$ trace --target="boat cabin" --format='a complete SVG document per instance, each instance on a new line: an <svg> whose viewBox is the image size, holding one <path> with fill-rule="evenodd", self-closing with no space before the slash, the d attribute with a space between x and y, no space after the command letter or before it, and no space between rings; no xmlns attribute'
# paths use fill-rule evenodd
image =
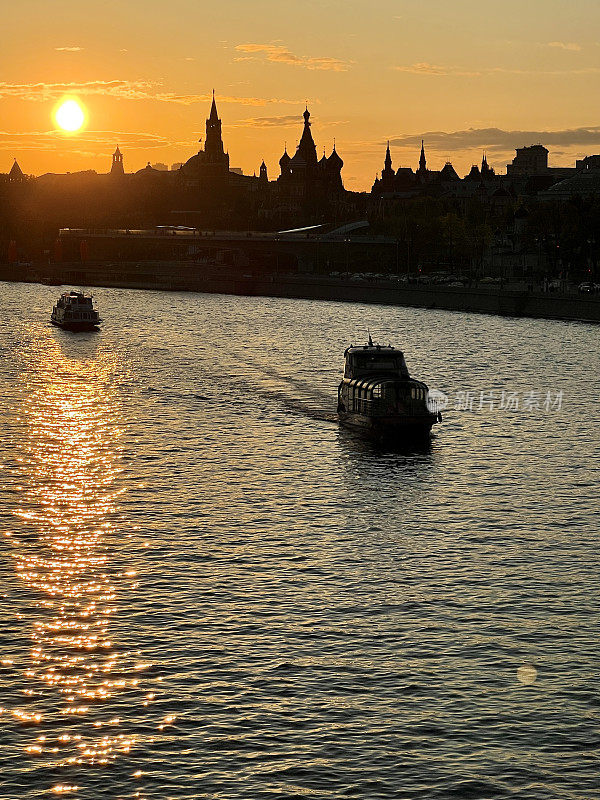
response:
<svg viewBox="0 0 600 800"><path fill-rule="evenodd" d="M414 417L427 412L427 404L428 389L426 384L411 378L402 351L390 346L375 345L371 343L363 346L350 346L345 352L345 366L344 377L338 391L338 412L373 417L389 416L391 414L399 414Z"/></svg>
<svg viewBox="0 0 600 800"><path fill-rule="evenodd" d="M100 321L98 311L94 308L92 295L87 295L82 292L70 291L62 294L53 309L51 316L51 322L62 327L80 330L91 330L96 328Z"/></svg>
<svg viewBox="0 0 600 800"><path fill-rule="evenodd" d="M93 306L92 297L81 292L71 291L72 292L63 293L58 302L58 307L71 308L74 310L78 310L91 309Z"/></svg>
<svg viewBox="0 0 600 800"><path fill-rule="evenodd" d="M345 366L344 377L349 379L373 377L377 376L408 380L410 377L402 351L390 346L374 345L370 344L362 346L351 346L345 350Z"/></svg>

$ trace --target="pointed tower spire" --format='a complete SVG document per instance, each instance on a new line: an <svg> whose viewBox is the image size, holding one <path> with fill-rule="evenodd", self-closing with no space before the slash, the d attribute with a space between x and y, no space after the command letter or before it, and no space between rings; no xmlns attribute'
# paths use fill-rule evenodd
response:
<svg viewBox="0 0 600 800"><path fill-rule="evenodd" d="M390 149L390 144L388 139L386 150L384 165L381 175L382 188L386 191L393 191L395 172L392 166L392 161Z"/></svg>
<svg viewBox="0 0 600 800"><path fill-rule="evenodd" d="M206 134L204 151L211 160L216 161L220 161L225 156L222 138L221 127L221 121L218 116L215 97L213 88L213 94L211 108L209 117L206 121Z"/></svg>
<svg viewBox="0 0 600 800"><path fill-rule="evenodd" d="M387 143L386 154L385 156L384 167L386 171L390 170L392 167L392 162L390 148L390 143L388 139Z"/></svg>
<svg viewBox="0 0 600 800"><path fill-rule="evenodd" d="M427 170L426 159L424 147L424 139L422 139L422 144L420 157L419 164L419 171L424 172L428 171Z"/></svg>
<svg viewBox="0 0 600 800"><path fill-rule="evenodd" d="M215 91L213 87L212 94L212 101L210 114L209 119L212 121L218 121L218 114L216 104L215 95Z"/></svg>
<svg viewBox="0 0 600 800"><path fill-rule="evenodd" d="M307 106L303 114L304 122L304 127L297 151L307 164L312 165L316 165L317 161L317 155L316 148L310 128L310 113Z"/></svg>

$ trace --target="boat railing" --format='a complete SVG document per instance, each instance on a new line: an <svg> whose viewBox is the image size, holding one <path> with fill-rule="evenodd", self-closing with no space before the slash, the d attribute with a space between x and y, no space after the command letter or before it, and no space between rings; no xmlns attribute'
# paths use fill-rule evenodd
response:
<svg viewBox="0 0 600 800"><path fill-rule="evenodd" d="M385 398L362 398L354 397L351 411L372 417L385 416L395 412L397 403L400 403L404 411L410 415L418 416L426 411L421 401L406 396L398 398L395 402L390 401Z"/></svg>
<svg viewBox="0 0 600 800"><path fill-rule="evenodd" d="M385 402L378 398L357 398L355 397L353 401L353 412L372 416L380 416L389 413L386 409Z"/></svg>

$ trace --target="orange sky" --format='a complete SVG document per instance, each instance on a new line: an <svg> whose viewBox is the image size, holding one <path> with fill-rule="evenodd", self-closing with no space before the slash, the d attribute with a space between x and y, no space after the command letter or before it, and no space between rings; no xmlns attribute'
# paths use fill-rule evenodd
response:
<svg viewBox="0 0 600 800"><path fill-rule="evenodd" d="M435 170L451 159L461 175L487 150L489 163L502 172L516 147L541 142L549 148L551 165L573 165L576 157L600 152L600 123L597 110L600 98L600 3L596 0L538 0L518 1L424 0L419 3L398 0L304 0L303 4L270 0L228 0L200 5L196 0L173 0L168 4L147 0L87 0L23 0L3 11L2 80L0 84L0 171L9 171L14 156L27 174L93 169L106 173L116 143L124 151L126 171L140 169L148 160L170 164L185 160L197 151L214 86L231 164L252 175L264 157L271 177L276 177L285 140L292 152L300 135L305 100L309 100L317 149L330 151L334 137L345 164L342 175L348 189L368 189L382 165L386 139L391 139L394 166L416 166L421 136L425 138L429 164ZM64 95L79 97L88 112L86 127L70 137L55 131L51 111Z"/></svg>

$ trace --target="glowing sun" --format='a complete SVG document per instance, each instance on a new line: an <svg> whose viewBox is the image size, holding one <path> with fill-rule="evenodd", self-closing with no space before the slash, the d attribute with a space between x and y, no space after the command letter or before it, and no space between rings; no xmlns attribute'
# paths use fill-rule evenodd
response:
<svg viewBox="0 0 600 800"><path fill-rule="evenodd" d="M85 121L85 112L79 103L73 99L68 99L61 103L54 113L54 118L58 127L67 132L76 132L82 127Z"/></svg>

